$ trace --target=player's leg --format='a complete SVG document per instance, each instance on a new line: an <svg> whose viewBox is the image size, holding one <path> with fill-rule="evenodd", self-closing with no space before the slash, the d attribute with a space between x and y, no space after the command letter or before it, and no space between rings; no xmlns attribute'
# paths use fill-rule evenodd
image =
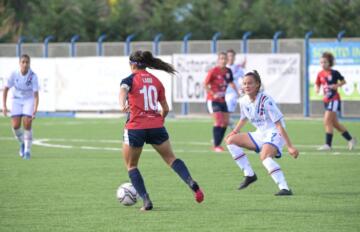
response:
<svg viewBox="0 0 360 232"><path fill-rule="evenodd" d="M235 127L235 123L236 123L231 117L231 116L235 111L237 104L237 96L233 94L227 94L225 97L227 107L229 114L229 124L228 122L229 127L233 129Z"/></svg>
<svg viewBox="0 0 360 232"><path fill-rule="evenodd" d="M325 131L325 144L317 149L320 150L325 150L323 151L331 150L332 143L333 137L333 126L334 116L336 116L336 113L331 111L332 110L326 110L324 116L324 120L323 120Z"/></svg>
<svg viewBox="0 0 360 232"><path fill-rule="evenodd" d="M143 178L138 168L137 169L139 159L141 154L144 142L144 137L145 135L144 130L124 130L124 140L123 147L122 151L124 160L127 168L129 177L131 182L141 198L143 199L144 204L141 210L152 210L153 206L148 193L147 192Z"/></svg>
<svg viewBox="0 0 360 232"><path fill-rule="evenodd" d="M15 99L13 99L11 113L11 118L12 130L15 137L19 142L20 144L19 156L24 157L24 133L22 128L21 127L22 114L23 110L23 105L19 100Z"/></svg>
<svg viewBox="0 0 360 232"><path fill-rule="evenodd" d="M221 133L220 144L221 144L226 132L226 130L229 124L229 119L230 115L227 110L226 104L224 102L224 108L222 112L222 118L220 122L221 124L222 129Z"/></svg>
<svg viewBox="0 0 360 232"><path fill-rule="evenodd" d="M232 157L241 170L244 172L244 177L245 175L244 181L240 183L240 185L239 189L243 189L245 188L257 180L257 177L253 170L249 161L246 154L245 153L242 148L246 148L250 150L258 151L258 146L254 140L253 142L253 140L248 133L241 133L230 136L226 139L227 147L232 156Z"/></svg>
<svg viewBox="0 0 360 232"><path fill-rule="evenodd" d="M337 113L333 119L333 125L335 129L341 133L344 138L348 141L348 146L349 150L353 150L355 147L357 142L356 138L352 137L345 127L345 126L341 124L338 120ZM340 102L339 104L339 108L338 109L340 113Z"/></svg>
<svg viewBox="0 0 360 232"><path fill-rule="evenodd" d="M279 147L274 143L264 143L262 147L260 153L260 158L262 161L263 166L264 166L274 181L278 186L280 190L279 192L274 195L281 196L288 195L292 195L292 193L287 184L283 171L282 171L280 166L273 158L280 153L280 147Z"/></svg>
<svg viewBox="0 0 360 232"><path fill-rule="evenodd" d="M24 159L30 159L32 142L33 141L32 124L33 119L32 116L33 113L34 103L33 99L29 99L29 100L24 101L23 108L23 117L24 137Z"/></svg>
<svg viewBox="0 0 360 232"><path fill-rule="evenodd" d="M149 134L149 139L148 143L152 144L155 150L160 154L163 159L178 175L191 189L195 195L195 200L200 203L204 200L204 195L202 191L196 181L194 181L186 165L182 160L177 158L173 152L169 139L168 135L165 128L159 128L157 129L151 129L151 134Z"/></svg>

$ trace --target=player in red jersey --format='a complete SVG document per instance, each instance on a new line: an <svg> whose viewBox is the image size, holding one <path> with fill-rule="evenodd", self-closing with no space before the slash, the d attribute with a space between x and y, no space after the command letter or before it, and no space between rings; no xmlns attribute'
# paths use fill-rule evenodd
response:
<svg viewBox="0 0 360 232"><path fill-rule="evenodd" d="M153 57L152 53L148 51L136 51L130 55L130 65L132 73L129 77L123 79L120 85L120 93L119 97L120 103L120 110L123 112L128 112L128 119L126 123L124 132L123 155L131 182L144 202L144 204L141 210L151 210L153 205L146 190L144 182L140 172L137 167L144 143L151 144L157 152L161 155L163 159L181 178L192 190L195 195L195 200L200 203L204 200L204 195L198 184L192 178L185 164L182 160L176 158L171 147L168 134L164 126L164 120L168 113L169 109L165 96L165 90L161 82L153 75L146 71L146 68L157 69L173 74L175 71L171 65L164 62L160 59ZM158 103L160 103L162 110L158 112Z"/></svg>
<svg viewBox="0 0 360 232"><path fill-rule="evenodd" d="M225 151L221 145L227 127L229 122L229 115L227 105L225 99L225 95L227 87L229 84L238 94L238 90L233 82L233 77L231 69L226 67L227 61L227 54L224 52L220 52L218 56L217 66L211 69L210 69L204 82L204 86L207 93L207 105L209 113L212 114L214 120L213 133L213 141L214 145L213 150L216 152L220 152Z"/></svg>
<svg viewBox="0 0 360 232"><path fill-rule="evenodd" d="M320 62L322 69L318 74L315 84L315 90L318 94L320 90L320 86L322 86L324 95L323 100L325 108L324 121L325 130L326 134L326 143L317 149L320 150L331 150L332 141L333 135L333 128L337 129L348 142L348 146L349 150L353 150L356 144L356 139L352 137L344 126L340 124L337 117L337 113L341 111L341 103L340 96L338 92L338 88L342 86L346 83L344 78L338 71L331 69L334 64L334 57L330 52L326 52L322 54Z"/></svg>

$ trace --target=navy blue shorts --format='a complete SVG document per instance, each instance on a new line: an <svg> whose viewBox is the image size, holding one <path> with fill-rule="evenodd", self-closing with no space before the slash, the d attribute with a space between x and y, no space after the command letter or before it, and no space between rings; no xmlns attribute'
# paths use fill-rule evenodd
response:
<svg viewBox="0 0 360 232"><path fill-rule="evenodd" d="M221 102L207 101L207 108L209 113L220 112L229 112L227 106L226 102Z"/></svg>
<svg viewBox="0 0 360 232"><path fill-rule="evenodd" d="M125 129L124 132L123 139L125 144L127 144L132 147L143 147L144 143L151 144L159 145L168 140L169 136L167 132L165 127L160 127L162 128L141 129Z"/></svg>
<svg viewBox="0 0 360 232"><path fill-rule="evenodd" d="M327 103L324 103L324 107L326 111L339 112L341 111L341 101L339 100L333 100Z"/></svg>

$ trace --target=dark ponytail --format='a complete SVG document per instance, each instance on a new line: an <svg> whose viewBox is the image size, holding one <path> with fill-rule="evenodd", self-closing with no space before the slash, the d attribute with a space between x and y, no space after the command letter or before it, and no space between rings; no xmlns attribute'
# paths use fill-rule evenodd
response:
<svg viewBox="0 0 360 232"><path fill-rule="evenodd" d="M169 73L174 74L176 71L171 64L169 64L165 62L158 58L155 58L150 51L141 51L140 50L133 52L130 56L130 63L134 64L140 69L150 68L153 69L162 70Z"/></svg>

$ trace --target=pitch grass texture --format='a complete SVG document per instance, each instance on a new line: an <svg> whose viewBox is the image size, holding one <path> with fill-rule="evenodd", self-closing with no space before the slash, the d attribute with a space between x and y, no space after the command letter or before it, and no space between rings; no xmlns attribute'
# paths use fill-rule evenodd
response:
<svg viewBox="0 0 360 232"><path fill-rule="evenodd" d="M258 176L258 181L245 190L239 192L237 188L242 179L242 174L228 152L216 153L210 151L211 143L211 121L206 119L184 120L168 120L166 124L177 156L185 161L193 176L200 184L205 193L205 201L201 204L196 203L190 190L147 144L144 149L139 166L154 205L153 212L140 212L141 202L131 207L122 206L116 199L115 192L120 184L129 181L120 152L124 119L37 119L34 123L34 137L37 141L33 147L31 160L22 160L18 154L18 144L12 136L9 118L0 118L0 232L15 231L78 231L217 231L325 231L360 231L360 149L348 152L345 140L337 133L334 137L334 150L330 152L318 152L315 147L322 144L324 140L322 121L299 120L287 121L287 129L294 143L300 149L300 157L296 161L284 150L283 158L278 160L294 193L292 197L277 197L273 195L278 189L261 164L257 154L248 151L249 158ZM344 122L353 135L360 137L360 122Z"/></svg>

